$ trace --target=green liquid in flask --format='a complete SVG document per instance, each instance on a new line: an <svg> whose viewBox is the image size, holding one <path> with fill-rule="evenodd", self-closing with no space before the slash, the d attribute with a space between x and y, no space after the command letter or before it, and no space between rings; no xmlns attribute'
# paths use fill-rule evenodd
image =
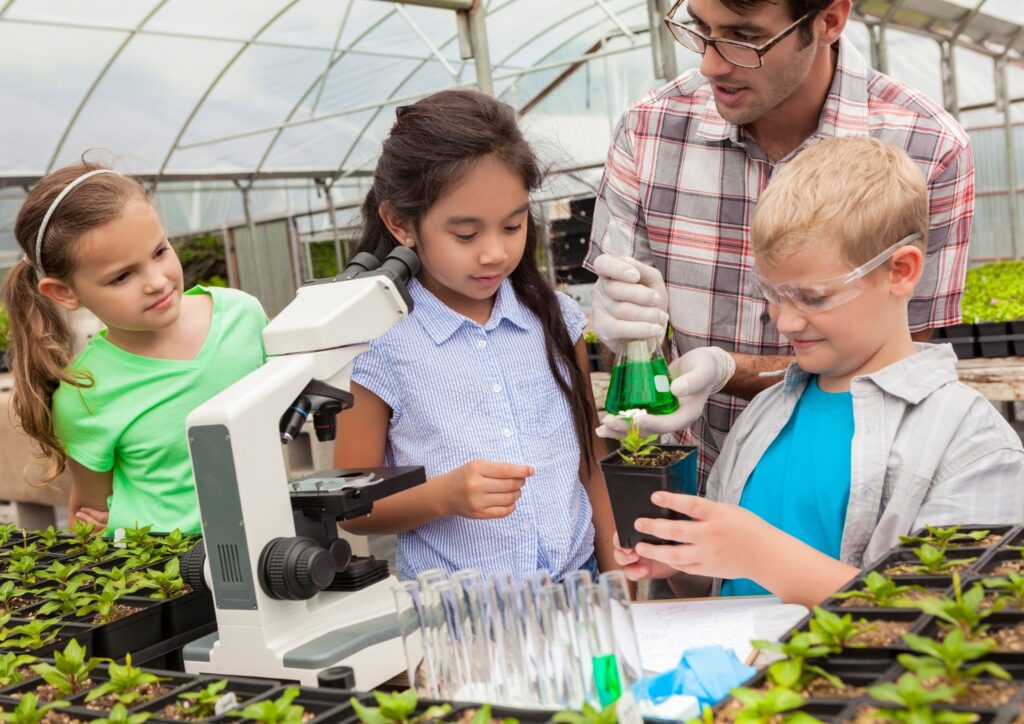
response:
<svg viewBox="0 0 1024 724"><path fill-rule="evenodd" d="M600 705L604 707L620 698L622 694L622 688L615 654L593 656L592 660L594 677Z"/></svg>
<svg viewBox="0 0 1024 724"><path fill-rule="evenodd" d="M644 362L628 362L614 366L611 372L609 387L605 403L605 409L612 414L617 414L623 410L642 409L652 414L667 414L675 411L679 408L678 399L671 393L670 386L671 379L665 358L660 357Z"/></svg>

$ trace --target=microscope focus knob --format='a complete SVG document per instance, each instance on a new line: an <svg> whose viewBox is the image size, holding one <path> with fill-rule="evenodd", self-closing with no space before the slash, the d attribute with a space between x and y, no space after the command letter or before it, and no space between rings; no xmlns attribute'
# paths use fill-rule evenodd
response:
<svg viewBox="0 0 1024 724"><path fill-rule="evenodd" d="M336 568L334 557L314 540L307 537L279 537L268 542L261 553L259 562L260 582L263 589L269 596L276 599L295 600L309 599L332 583Z"/></svg>
<svg viewBox="0 0 1024 724"><path fill-rule="evenodd" d="M209 590L205 580L204 569L206 558L205 544L201 541L180 556L180 573L185 583L195 591L208 594Z"/></svg>

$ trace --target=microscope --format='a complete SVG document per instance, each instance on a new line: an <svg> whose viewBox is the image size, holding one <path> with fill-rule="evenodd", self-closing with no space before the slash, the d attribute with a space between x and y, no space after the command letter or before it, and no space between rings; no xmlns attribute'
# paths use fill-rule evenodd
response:
<svg viewBox="0 0 1024 724"><path fill-rule="evenodd" d="M415 252L399 246L382 262L370 254L360 254L335 278L302 286L294 299L262 332L268 362L189 414L186 426L202 522L203 542L182 558L183 578L195 589L212 591L219 630L184 647L184 662L187 673L232 674L298 681L304 685L330 685L331 676L349 666L356 676L345 685L368 690L405 669L405 653L398 629L393 591L397 581L388 574L386 561L352 557L348 543L337 536L337 521L369 514L374 501L426 481L422 467L324 471L289 483L281 444L293 441L310 415L319 441L334 440L337 414L353 404L348 388L353 359L410 312L413 305L405 285L420 267Z"/></svg>

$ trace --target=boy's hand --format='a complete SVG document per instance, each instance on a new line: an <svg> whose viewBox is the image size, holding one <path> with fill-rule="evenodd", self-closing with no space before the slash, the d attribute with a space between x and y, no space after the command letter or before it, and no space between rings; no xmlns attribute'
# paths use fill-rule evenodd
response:
<svg viewBox="0 0 1024 724"><path fill-rule="evenodd" d="M614 549L613 556L617 564L621 566L629 581L636 581L647 578L668 578L676 573L675 569L666 564L642 557L634 550L620 547L619 539L616 531L613 538Z"/></svg>
<svg viewBox="0 0 1024 724"><path fill-rule="evenodd" d="M76 521L92 522L98 530L106 527L109 517L109 510L99 510L83 507L76 512L74 517Z"/></svg>
<svg viewBox="0 0 1024 724"><path fill-rule="evenodd" d="M534 470L529 466L485 460L473 460L442 477L444 485L444 505L447 515L456 515L473 519L503 518L514 511L527 477L534 475Z"/></svg>
<svg viewBox="0 0 1024 724"><path fill-rule="evenodd" d="M692 520L687 521L641 518L636 521L636 530L685 545L638 543L636 554L685 573L720 578L753 578L762 556L771 558L773 546L771 540L774 528L752 512L735 505L715 502L696 496L655 492L651 498L655 504L690 516Z"/></svg>

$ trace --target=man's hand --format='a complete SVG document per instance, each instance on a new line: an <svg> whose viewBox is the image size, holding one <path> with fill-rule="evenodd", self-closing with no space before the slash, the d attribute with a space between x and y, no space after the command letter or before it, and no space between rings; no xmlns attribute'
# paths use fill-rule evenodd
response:
<svg viewBox="0 0 1024 724"><path fill-rule="evenodd" d="M620 341L636 339L656 339L660 343L664 337L669 319L667 289L660 273L654 268L628 257L616 257L609 254L602 254L594 260L593 268L598 277L592 291L593 331L603 344L614 350Z"/></svg>
<svg viewBox="0 0 1024 724"><path fill-rule="evenodd" d="M735 372L735 362L729 353L715 347L702 347L690 351L668 365L672 376L671 391L679 400L679 409L672 413L661 415L648 414L637 419L641 435L674 433L688 427L699 418L710 395L720 390ZM622 439L627 434L630 423L628 419L608 414L597 429L596 434L601 437Z"/></svg>
<svg viewBox="0 0 1024 724"><path fill-rule="evenodd" d="M761 560L772 558L772 551L777 549L778 530L753 513L736 505L715 502L696 496L659 492L652 494L652 500L656 505L690 516L691 520L679 520L640 518L634 523L637 530L677 544L660 545L643 542L637 545L636 554L652 562L650 566L665 565L683 573L720 578L753 578Z"/></svg>

